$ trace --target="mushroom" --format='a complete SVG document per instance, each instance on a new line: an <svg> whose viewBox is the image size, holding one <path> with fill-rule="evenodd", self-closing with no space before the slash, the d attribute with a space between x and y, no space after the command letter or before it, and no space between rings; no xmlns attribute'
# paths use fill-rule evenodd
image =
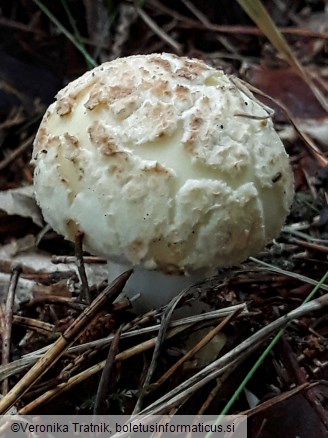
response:
<svg viewBox="0 0 328 438"><path fill-rule="evenodd" d="M84 233L84 247L89 252L106 257L109 261L109 271L112 277L133 266L135 271L127 286L131 293L141 292L146 308L164 304L182 289L219 267L230 267L257 253L272 239L278 235L289 211L293 196L293 179L288 156L271 120L272 110L256 100L243 82L198 60L165 53L120 58L103 64L70 83L56 95L56 100L45 113L34 143L33 160L35 165L34 182L36 198L46 220L52 228L71 241L78 231Z"/></svg>

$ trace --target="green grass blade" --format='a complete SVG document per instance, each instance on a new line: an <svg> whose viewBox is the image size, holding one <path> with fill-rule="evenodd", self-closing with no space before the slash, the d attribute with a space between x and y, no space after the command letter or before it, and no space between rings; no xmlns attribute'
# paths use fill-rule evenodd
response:
<svg viewBox="0 0 328 438"><path fill-rule="evenodd" d="M55 25L77 49L81 52L85 59L89 67L95 67L98 65L97 63L86 50L83 44L78 41L77 40L60 22L50 11L40 0L33 0L47 17L52 21Z"/></svg>

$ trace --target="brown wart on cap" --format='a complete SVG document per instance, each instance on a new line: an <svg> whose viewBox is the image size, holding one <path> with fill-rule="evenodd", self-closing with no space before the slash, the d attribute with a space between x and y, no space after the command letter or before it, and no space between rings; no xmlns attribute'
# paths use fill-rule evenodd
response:
<svg viewBox="0 0 328 438"><path fill-rule="evenodd" d="M258 102L247 88L236 78L230 77L200 61L163 53L127 57L106 63L75 80L58 93L56 102L49 107L44 117L34 144L35 194L47 222L67 238L72 239L71 223L75 223L84 235L85 250L109 258L113 275L128 266L136 267L134 278L139 292L159 297L161 282L164 294L174 294L204 273L215 268L232 266L259 252L267 242L278 235L288 213L293 198L293 178L287 154L273 126L270 109ZM153 301L148 307L164 302L166 298Z"/></svg>

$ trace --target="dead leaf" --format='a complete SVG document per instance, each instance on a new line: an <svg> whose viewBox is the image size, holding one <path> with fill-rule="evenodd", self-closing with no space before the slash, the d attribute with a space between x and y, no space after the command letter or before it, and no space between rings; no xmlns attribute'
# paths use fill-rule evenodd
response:
<svg viewBox="0 0 328 438"><path fill-rule="evenodd" d="M246 78L252 85L285 105L293 117L304 119L319 119L327 117L327 113L321 106L306 83L299 76L293 68L285 68L271 69L263 67L258 67L254 66L247 71ZM286 118L278 108L273 108L276 110L278 119L285 121ZM320 72L316 73L320 76Z"/></svg>
<svg viewBox="0 0 328 438"><path fill-rule="evenodd" d="M24 217L29 218L37 225L41 227L43 226L43 221L41 213L39 208L37 205L34 197L33 186L28 186L24 187L21 187L17 189L13 189L5 191L0 191L0 209L9 215L16 215Z"/></svg>
<svg viewBox="0 0 328 438"><path fill-rule="evenodd" d="M315 438L327 436L327 431L320 417L317 412L304 395L298 393L286 400L276 403L274 403L266 409L256 414L248 420L248 433L252 436L261 436L261 438L279 437L283 438L300 436L298 437ZM324 390L324 386L321 388Z"/></svg>

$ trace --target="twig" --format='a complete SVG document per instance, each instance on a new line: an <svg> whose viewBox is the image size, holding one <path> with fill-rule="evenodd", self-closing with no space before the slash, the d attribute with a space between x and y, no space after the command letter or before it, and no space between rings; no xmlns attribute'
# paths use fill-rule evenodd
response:
<svg viewBox="0 0 328 438"><path fill-rule="evenodd" d="M197 422L197 418L201 415L205 414L210 405L218 394L223 384L230 376L232 372L236 369L239 364L237 361L232 367L231 365L224 375L222 377L217 379L217 382L215 387L214 387L201 407L198 411L197 415L195 418L194 422ZM193 436L190 434L188 434L187 438L191 438Z"/></svg>
<svg viewBox="0 0 328 438"><path fill-rule="evenodd" d="M263 35L263 31L256 27L252 26L230 25L219 25L211 23L204 25L204 23L199 23L194 20L190 20L190 22L183 21L178 27L190 29L209 30L217 33L236 34ZM316 38L326 40L328 40L328 32L324 32L316 31L308 29L296 27L278 27L281 33L286 34L292 35L303 36L309 38Z"/></svg>
<svg viewBox="0 0 328 438"><path fill-rule="evenodd" d="M155 414L161 412L164 407L168 408L183 400L186 395L184 391L193 385L203 386L208 382L219 376L238 356L244 352L248 352L258 347L263 340L269 337L272 333L285 325L294 319L299 318L310 312L320 309L328 305L328 293L321 297L304 304L259 330L259 331L248 338L236 347L181 384L176 388L163 396L146 408L139 414Z"/></svg>
<svg viewBox="0 0 328 438"><path fill-rule="evenodd" d="M217 371L213 371L208 375L202 378L176 395L175 394L175 390L171 391L174 393L172 397L161 405L156 407L149 412L148 415L162 414L166 412L173 407L179 406L187 400L194 394L208 383L217 378L221 375L229 371L230 369L238 367L242 362L260 346L260 342L251 346L246 350L240 353L240 355L235 359L230 361ZM144 414L143 410L140 415Z"/></svg>
<svg viewBox="0 0 328 438"><path fill-rule="evenodd" d="M81 288L80 297L82 302L90 303L91 300L90 296L90 292L87 277L83 260L83 240L84 234L78 231L75 236L75 253L77 265L81 283Z"/></svg>
<svg viewBox="0 0 328 438"><path fill-rule="evenodd" d="M149 26L151 30L170 46L175 50L178 54L181 53L181 45L178 43L159 27L150 17L144 10L137 6L136 5L136 10L144 22Z"/></svg>
<svg viewBox="0 0 328 438"><path fill-rule="evenodd" d="M270 399L265 401L253 408L239 413L241 415L246 415L250 417L268 409L270 407L276 404L280 403L301 392L307 389L313 388L318 385L318 382L308 383L310 382L306 382L292 389Z"/></svg>
<svg viewBox="0 0 328 438"><path fill-rule="evenodd" d="M241 310L237 310L237 311L229 315L215 327L190 350L175 363L170 369L165 372L153 386L157 388L161 385L169 378L170 378L175 371L180 367L187 360L193 356L202 348L208 343L234 318L239 314Z"/></svg>
<svg viewBox="0 0 328 438"><path fill-rule="evenodd" d="M128 40L132 26L138 16L137 12L134 6L123 2L118 5L118 16L116 22L116 28L114 37L113 42L111 46L110 60L118 58L122 56L124 45Z"/></svg>
<svg viewBox="0 0 328 438"><path fill-rule="evenodd" d="M31 146L35 136L35 134L34 134L30 136L19 146L13 152L0 162L0 171L4 170L4 169L17 159L21 154L25 152L26 149Z"/></svg>
<svg viewBox="0 0 328 438"><path fill-rule="evenodd" d="M22 114L22 110L21 107L16 110L10 112L7 117L4 121L0 123L0 130L10 128L14 126L18 126L20 124L25 120ZM0 26L1 24L1 16L0 18Z"/></svg>
<svg viewBox="0 0 328 438"><path fill-rule="evenodd" d="M206 15L201 12L194 4L194 3L188 0L181 0L184 4L192 13L199 21L201 23L206 27L209 28L211 24L210 20L208 19ZM217 34L215 37L217 41L221 43L227 50L236 55L238 55L238 52L231 42L231 39L227 39L226 36Z"/></svg>
<svg viewBox="0 0 328 438"><path fill-rule="evenodd" d="M290 277L298 280L305 283L310 284L315 286L318 285L318 281L316 281L312 279L301 274L296 273L289 271L284 270L280 268L265 262L253 257L249 257L249 261L250 260L262 266L267 270L281 274L283 274ZM323 284L320 286L322 290L328 291L328 285Z"/></svg>
<svg viewBox="0 0 328 438"><path fill-rule="evenodd" d="M176 25L181 28L196 29L207 31L210 30L214 32L233 34L238 35L242 34L263 35L262 30L257 27L253 26L229 25L220 25L211 23L205 24L178 13L175 9L171 9L156 0L153 0L149 5L156 9L166 13L182 23ZM327 40L328 38L328 32L322 32L299 27L279 27L278 29L284 34L297 35L312 38L317 38Z"/></svg>
<svg viewBox="0 0 328 438"><path fill-rule="evenodd" d="M212 389L207 398L201 407L198 412L198 415L204 415L218 394L223 384L237 368L239 364L239 362L234 363L236 364L230 366L227 371L223 374L223 376L217 379L217 382L214 388Z"/></svg>
<svg viewBox="0 0 328 438"><path fill-rule="evenodd" d="M64 264L76 263L77 259L75 256L52 256L51 258L51 262L55 264L65 263ZM107 262L108 261L104 258L95 256L83 256L83 263L86 264L106 264Z"/></svg>
<svg viewBox="0 0 328 438"><path fill-rule="evenodd" d="M60 384L55 388L48 391L20 410L18 414L26 415L39 406L66 392L79 383L99 372L103 369L107 361L105 360L70 378L67 382ZM116 355L115 361L121 362L136 355L148 350L154 347L157 338L156 337L130 348ZM189 327L190 325L173 329L167 334L167 339L177 335Z"/></svg>
<svg viewBox="0 0 328 438"><path fill-rule="evenodd" d="M226 308L213 311L200 315L196 315L171 322L170 327L171 328L207 321L223 317L240 308L243 310L242 313L248 314L245 303L233 306L230 306ZM37 361L41 356L43 354L51 348L53 344L25 355L21 358L5 366L0 368L0 380L22 371ZM69 353L79 353L87 349L99 348L104 347L111 343L113 338L113 334L108 337L71 347L66 351ZM159 329L160 325L157 324L152 326L130 331L122 334L120 339L124 339L141 335L154 332Z"/></svg>
<svg viewBox="0 0 328 438"><path fill-rule="evenodd" d="M8 290L5 309L4 322L4 326L1 332L2 338L2 365L5 365L9 363L10 351L11 339L13 316L13 308L16 290L20 273L21 273L21 267L22 266L18 265L13 268ZM4 379L2 386L2 394L5 395L8 393L9 385L8 380Z"/></svg>
<svg viewBox="0 0 328 438"><path fill-rule="evenodd" d="M296 229L292 226L284 226L282 229L283 232L286 233L302 238L302 239L307 241L320 243L327 244L328 244L328 239L324 239L316 238L303 232ZM295 224L298 225L300 224Z"/></svg>
<svg viewBox="0 0 328 438"><path fill-rule="evenodd" d="M115 358L117 354L121 331L121 327L115 334L111 345L109 351L108 356L106 360L99 383L95 402L94 407L94 415L105 415L108 411L108 403L109 395L112 393L115 382L114 372L115 362Z"/></svg>
<svg viewBox="0 0 328 438"><path fill-rule="evenodd" d="M0 400L0 414L4 414L46 371L56 362L67 349L82 333L89 324L108 301L116 298L122 290L126 282L132 273L132 269L122 274L108 286L74 322L52 346L47 352L23 377L4 398Z"/></svg>
<svg viewBox="0 0 328 438"><path fill-rule="evenodd" d="M83 311L86 307L86 304L83 304L79 302L72 301L72 298L53 295L47 295L43 296L38 296L23 304L21 304L21 307L26 308L31 308L35 307L39 305L50 304L61 304L61 305L69 307L75 310Z"/></svg>
<svg viewBox="0 0 328 438"><path fill-rule="evenodd" d="M40 333L44 335L54 334L55 332L55 326L52 324L41 321L31 318L14 315L13 318L13 324L15 324L33 331Z"/></svg>
<svg viewBox="0 0 328 438"><path fill-rule="evenodd" d="M290 241L299 245L305 248L316 251L326 253L324 254L328 254L328 247L314 243L308 242L295 238L291 238Z"/></svg>
<svg viewBox="0 0 328 438"><path fill-rule="evenodd" d="M141 392L133 411L133 415L137 414L140 410L142 405L143 400L147 392L147 388L150 383L153 374L155 370L160 350L165 339L166 333L169 327L169 323L170 323L173 312L181 298L187 293L189 292L190 288L186 288L179 293L175 298L173 298L167 306L164 312L158 334L151 362L145 379L143 385L146 390Z"/></svg>
<svg viewBox="0 0 328 438"><path fill-rule="evenodd" d="M48 34L42 31L39 27L40 26L34 26L26 25L20 22L13 20L11 20L2 16L0 18L0 24L2 27L6 27L19 30L24 32L33 33L39 37L40 38L44 38L48 36Z"/></svg>

